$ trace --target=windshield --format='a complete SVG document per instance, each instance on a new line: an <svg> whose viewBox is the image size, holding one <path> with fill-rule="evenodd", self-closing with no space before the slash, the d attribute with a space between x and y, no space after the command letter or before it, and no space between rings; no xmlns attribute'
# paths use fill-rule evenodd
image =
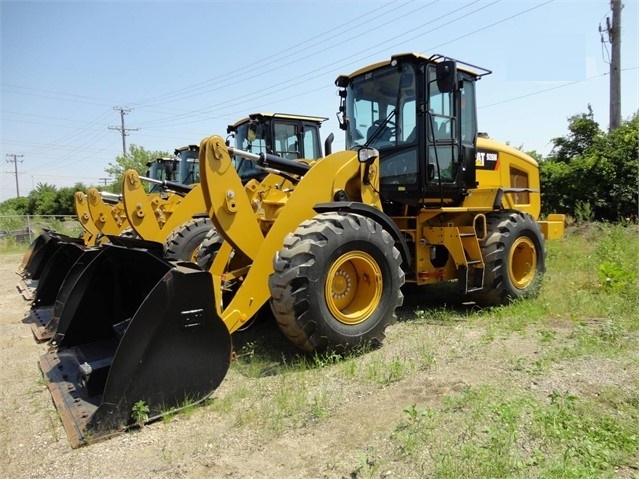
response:
<svg viewBox="0 0 639 479"><path fill-rule="evenodd" d="M179 152L180 162L180 172L178 182L185 184L194 184L200 182L199 169L199 160L198 158L199 154L198 150L183 150Z"/></svg>
<svg viewBox="0 0 639 479"><path fill-rule="evenodd" d="M175 175L177 170L178 160L176 159L159 159L151 163L147 163L148 167L146 174L149 177L161 181L167 180L168 181L175 181ZM161 191L161 185L154 184L149 187L149 192L153 193Z"/></svg>
<svg viewBox="0 0 639 479"><path fill-rule="evenodd" d="M347 88L346 105L346 115L348 119L346 134L346 145L347 149L366 144L379 149L414 143L416 139L416 77L412 63L401 67L391 66L364 74L354 79Z"/></svg>
<svg viewBox="0 0 639 479"><path fill-rule="evenodd" d="M251 152L255 154L267 153L268 137L270 133L263 123L251 123L247 122L239 126L236 131L235 138L235 147L242 150ZM234 160L235 167L240 177L243 181L247 181L252 178L260 178L264 176L264 171L256 166L253 161L236 157Z"/></svg>

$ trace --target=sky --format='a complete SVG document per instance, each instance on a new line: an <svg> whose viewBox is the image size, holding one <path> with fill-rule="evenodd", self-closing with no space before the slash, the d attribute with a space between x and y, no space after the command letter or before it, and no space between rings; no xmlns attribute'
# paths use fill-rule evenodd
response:
<svg viewBox="0 0 639 479"><path fill-rule="evenodd" d="M568 117L587 112L589 104L602 130L609 127L609 45L599 31L612 15L609 0L542 0L534 2L513 0L277 1L70 1L0 1L1 88L0 93L0 202L16 196L16 170L21 197L41 183L63 186L103 184L108 175L103 170L122 153L121 110L125 110L126 146L134 144L152 151L171 151L214 134L225 136L227 126L255 112L289 113L328 117L321 130L323 138L334 132L333 152L345 146L336 118L339 100L334 82L337 77L403 52L440 53L493 71L478 83L478 128L499 141L547 155L552 148L552 139L567 135ZM621 16L622 117L626 120L639 110L639 0L625 0Z"/></svg>

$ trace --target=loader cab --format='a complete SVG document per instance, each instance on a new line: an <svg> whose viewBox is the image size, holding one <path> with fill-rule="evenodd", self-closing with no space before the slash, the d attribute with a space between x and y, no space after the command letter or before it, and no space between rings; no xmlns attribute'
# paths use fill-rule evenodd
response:
<svg viewBox="0 0 639 479"><path fill-rule="evenodd" d="M179 169L179 161L177 157L167 158L161 157L163 158L158 158L154 161L147 163L147 171L145 176L161 181L176 181L176 177ZM149 190L150 193L156 193L161 191L161 186L156 184L152 184Z"/></svg>
<svg viewBox="0 0 639 479"><path fill-rule="evenodd" d="M178 175L174 181L188 185L196 184L200 182L199 167L199 145L190 145L175 149L174 153L179 165Z"/></svg>
<svg viewBox="0 0 639 479"><path fill-rule="evenodd" d="M256 113L227 128L227 132L234 137L234 146L239 149L256 154L264 153L273 154L288 159L318 159L323 157L319 129L326 118L284 114L274 114ZM235 164L239 175L244 182L254 178L260 179L265 176L265 172L250 160L235 158Z"/></svg>
<svg viewBox="0 0 639 479"><path fill-rule="evenodd" d="M347 76L341 76L335 81L340 90L340 127L346 131L346 149L359 149L365 146L376 148L380 155L380 194L390 212L395 213L405 206L427 207L457 206L461 203L468 190L475 187L475 153L477 130L475 92L476 81L490 71L476 67L479 73L472 70L470 65L438 55L429 57L413 54L393 56L390 61L376 64Z"/></svg>

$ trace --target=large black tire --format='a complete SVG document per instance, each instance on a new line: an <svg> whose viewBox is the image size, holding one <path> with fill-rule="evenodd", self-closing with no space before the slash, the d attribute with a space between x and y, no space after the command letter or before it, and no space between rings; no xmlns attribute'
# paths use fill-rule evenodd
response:
<svg viewBox="0 0 639 479"><path fill-rule="evenodd" d="M544 238L537 222L529 214L513 210L505 210L487 214L487 238L480 243L485 265L484 286L482 290L472 293L472 297L478 304L486 306L494 306L506 304L520 298L528 298L536 296L539 291L543 274L545 270L545 247Z"/></svg>
<svg viewBox="0 0 639 479"><path fill-rule="evenodd" d="M301 224L294 233L285 238L283 246L274 258L274 272L269 279L272 311L281 330L297 347L308 352L322 352L328 350L341 353L366 344L376 346L382 344L386 327L396 321L395 309L403 303L401 288L404 282L404 273L400 266L402 260L391 236L379 223L357 214L333 212L319 214Z"/></svg>
<svg viewBox="0 0 639 479"><path fill-rule="evenodd" d="M198 248L208 232L213 228L209 218L195 218L175 228L164 244L164 255L166 259L177 261L187 261L196 262Z"/></svg>
<svg viewBox="0 0 639 479"><path fill-rule="evenodd" d="M218 251L224 240L222 236L217 231L215 228L211 228L206 234L198 249L196 261L199 266L204 270L209 270Z"/></svg>

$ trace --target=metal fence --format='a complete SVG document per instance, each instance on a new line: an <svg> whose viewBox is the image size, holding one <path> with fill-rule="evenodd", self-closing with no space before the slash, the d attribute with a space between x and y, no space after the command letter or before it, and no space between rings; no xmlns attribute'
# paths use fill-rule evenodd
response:
<svg viewBox="0 0 639 479"><path fill-rule="evenodd" d="M8 240L18 242L32 242L43 230L54 230L72 236L81 234L81 227L75 215L0 215L0 240Z"/></svg>

